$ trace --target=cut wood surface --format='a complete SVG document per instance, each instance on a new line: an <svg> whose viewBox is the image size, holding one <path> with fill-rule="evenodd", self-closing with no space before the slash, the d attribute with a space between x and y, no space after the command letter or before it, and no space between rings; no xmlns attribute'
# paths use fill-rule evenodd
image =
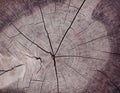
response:
<svg viewBox="0 0 120 93"><path fill-rule="evenodd" d="M118 78L119 76L119 57L120 53L118 48L119 46L119 33L120 23L119 4L120 4L119 0L114 1L114 0L108 1L110 0L51 0L1 0L0 9L0 93L119 93L120 91L119 86L120 82Z"/></svg>

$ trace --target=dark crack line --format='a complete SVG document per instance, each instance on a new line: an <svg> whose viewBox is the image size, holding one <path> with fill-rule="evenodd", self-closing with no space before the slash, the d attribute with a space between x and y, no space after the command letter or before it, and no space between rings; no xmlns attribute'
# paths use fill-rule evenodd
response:
<svg viewBox="0 0 120 93"><path fill-rule="evenodd" d="M89 43L90 43L97 40L102 38L107 37L107 35L103 35L103 36L98 37L89 41L82 43L76 46L78 46L83 45Z"/></svg>
<svg viewBox="0 0 120 93"><path fill-rule="evenodd" d="M15 66L7 70L0 70L1 74L0 72L0 76L1 76L6 73L12 71L17 68L23 66L25 64L21 64L16 66Z"/></svg>
<svg viewBox="0 0 120 93"><path fill-rule="evenodd" d="M33 56L32 56L26 55L31 58L35 58L36 60L40 60L41 64L42 62L42 58L41 57Z"/></svg>
<svg viewBox="0 0 120 93"><path fill-rule="evenodd" d="M82 45L84 45L95 41L105 37L108 37L110 35L104 35L93 39L86 42L84 42L80 44L79 44L76 46L71 49L74 49Z"/></svg>
<svg viewBox="0 0 120 93"><path fill-rule="evenodd" d="M84 4L86 0L84 0L80 6L72 21L70 25L63 36L61 40L55 53L55 56L59 50L64 39L72 26L76 18Z"/></svg>
<svg viewBox="0 0 120 93"><path fill-rule="evenodd" d="M76 46L70 49L74 49L78 47L79 46L87 44L93 42L102 38L108 37L112 37L113 34L112 33L108 33L110 34L100 36L93 39L86 42L82 42L84 43L79 44Z"/></svg>
<svg viewBox="0 0 120 93"><path fill-rule="evenodd" d="M34 42L30 39L23 33L12 23L11 23L14 28L24 37L29 41L39 48L40 49L46 53L51 53L47 51L40 46L36 43Z"/></svg>
<svg viewBox="0 0 120 93"><path fill-rule="evenodd" d="M38 71L36 73L38 74L41 69L42 69L42 65L41 65L43 62L41 57L32 56L26 55L27 56L31 58L33 58L37 60L40 60L40 67Z"/></svg>
<svg viewBox="0 0 120 93"><path fill-rule="evenodd" d="M57 82L57 93L60 93L59 88L59 81L57 68L55 57L54 55L53 58L55 71Z"/></svg>
<svg viewBox="0 0 120 93"><path fill-rule="evenodd" d="M54 53L51 41L47 28L45 22L43 13L40 5L39 6L39 7L41 14L44 27L46 33L48 38L51 49L53 54L54 54Z"/></svg>
<svg viewBox="0 0 120 93"><path fill-rule="evenodd" d="M92 57L81 56L73 55L59 55L61 56L56 56L56 58L67 58L67 57L72 58L79 57L77 58L81 57L80 58L93 59L97 60L106 61L105 59L96 58Z"/></svg>

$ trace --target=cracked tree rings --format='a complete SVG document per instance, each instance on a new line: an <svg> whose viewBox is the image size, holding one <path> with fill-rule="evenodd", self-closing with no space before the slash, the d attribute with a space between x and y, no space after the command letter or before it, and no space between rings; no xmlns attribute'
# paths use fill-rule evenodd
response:
<svg viewBox="0 0 120 93"><path fill-rule="evenodd" d="M42 18L38 5L39 4L35 2L31 2L27 1L19 3L16 2L16 6L13 10L16 9L17 13L10 11L13 9L6 8L9 10L9 14L13 14L12 16L10 15L4 18L6 24L13 22L13 24L6 27L1 31L1 35L3 35L2 41L6 43L7 48L12 54L16 58L20 60L25 64L26 70L23 78L18 81L20 82L13 82L19 85L15 87L22 88L28 93L35 93L42 92L40 93L49 92L56 93L57 91L56 79L55 75L54 64L49 53L51 50L45 29L46 25L50 37L54 52L57 50L61 40L76 14L80 5L84 1L80 0L75 0L67 1L57 4L62 0L57 0L58 2L55 2L51 0L49 4L41 3L42 10L45 23L45 27ZM93 10L99 1L100 0L86 0L85 4L77 15L73 23L65 37L58 52L56 56L56 60L58 72L59 90L63 93L69 93L82 92L90 80L98 70L100 70L105 66L109 59L109 53L104 53L111 51L106 29L102 24L92 19L91 16ZM36 60L35 57L39 57L44 61L40 63L40 60ZM47 51L48 51L46 54L40 47ZM11 20L7 20L7 17L10 17ZM14 84L9 86L12 88ZM29 13L29 15L26 14Z"/></svg>

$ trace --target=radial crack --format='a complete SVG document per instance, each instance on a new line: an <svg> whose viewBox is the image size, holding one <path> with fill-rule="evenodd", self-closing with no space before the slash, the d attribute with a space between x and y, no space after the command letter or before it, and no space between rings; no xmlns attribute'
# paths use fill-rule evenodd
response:
<svg viewBox="0 0 120 93"><path fill-rule="evenodd" d="M7 70L0 70L1 74L0 72L0 76L1 76L6 73L12 71L17 68L23 66L25 64L21 64L16 66L15 66Z"/></svg>
<svg viewBox="0 0 120 93"><path fill-rule="evenodd" d="M78 46L82 45L93 42L94 41L102 38L107 37L107 35L103 35L103 36L98 37L94 39L88 41L77 45Z"/></svg>
<svg viewBox="0 0 120 93"><path fill-rule="evenodd" d="M105 37L108 37L110 35L104 35L93 39L86 42L84 42L80 44L79 44L76 46L71 49L73 49L77 48L79 46L87 44L97 40Z"/></svg>
<svg viewBox="0 0 120 93"><path fill-rule="evenodd" d="M40 49L46 53L51 53L47 51L40 46L36 43L34 42L30 39L23 33L12 23L11 23L14 28L24 37L29 41L39 48Z"/></svg>
<svg viewBox="0 0 120 93"><path fill-rule="evenodd" d="M60 93L59 88L59 81L57 68L55 57L54 55L53 58L55 71L57 82L57 93Z"/></svg>
<svg viewBox="0 0 120 93"><path fill-rule="evenodd" d="M54 53L51 41L48 31L46 27L46 26L43 13L40 5L39 4L39 8L41 13L42 19L44 26L44 28L46 32L49 42L52 52L53 53Z"/></svg>
<svg viewBox="0 0 120 93"><path fill-rule="evenodd" d="M80 6L72 21L70 25L63 36L61 40L55 53L55 56L59 50L64 39L72 26L76 18L84 4L86 0L84 0Z"/></svg>

